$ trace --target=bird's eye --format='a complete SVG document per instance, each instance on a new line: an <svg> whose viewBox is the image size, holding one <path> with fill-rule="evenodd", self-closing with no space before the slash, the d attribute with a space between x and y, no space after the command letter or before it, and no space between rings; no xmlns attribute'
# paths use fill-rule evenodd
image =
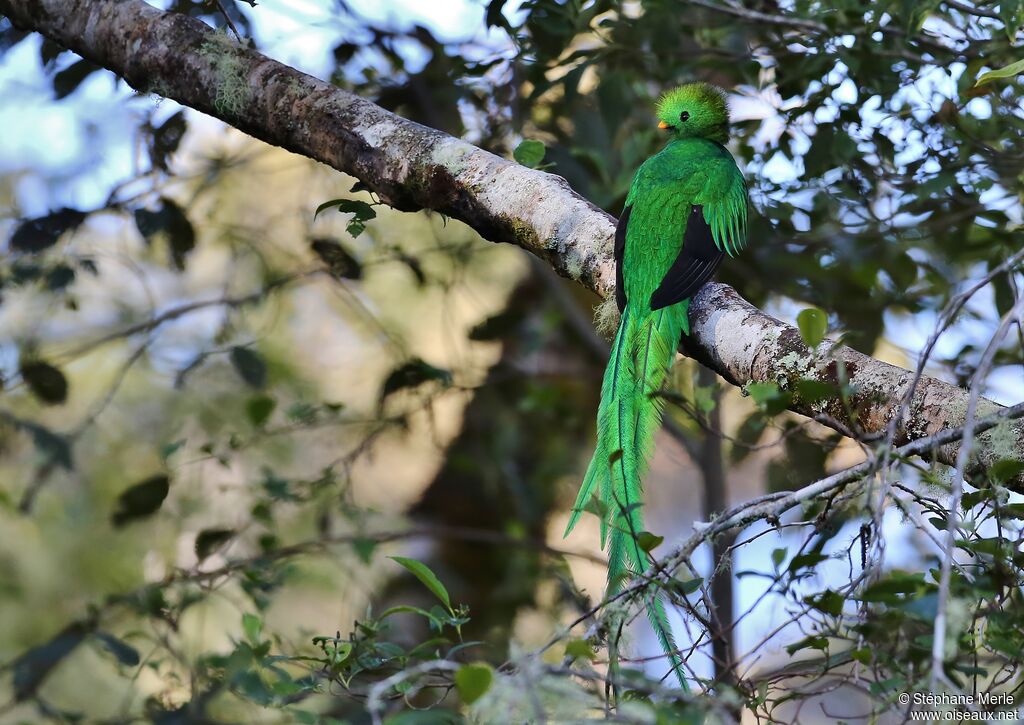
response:
<svg viewBox="0 0 1024 725"><path fill-rule="evenodd" d="M685 111L683 111L680 115L680 119L683 123L684 122L688 120L690 116L689 112Z"/></svg>

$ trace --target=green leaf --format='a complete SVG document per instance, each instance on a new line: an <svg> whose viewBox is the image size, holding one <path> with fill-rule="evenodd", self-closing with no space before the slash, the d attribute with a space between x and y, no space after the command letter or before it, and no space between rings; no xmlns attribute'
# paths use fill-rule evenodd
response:
<svg viewBox="0 0 1024 725"><path fill-rule="evenodd" d="M694 386L693 393L694 403L698 410L705 414L709 413L715 408L716 402L714 395L717 389L717 385L712 385L708 386Z"/></svg>
<svg viewBox="0 0 1024 725"><path fill-rule="evenodd" d="M744 389L763 411L769 415L775 415L785 410L792 398L791 394L781 390L776 383L757 383L749 383Z"/></svg>
<svg viewBox="0 0 1024 725"><path fill-rule="evenodd" d="M856 661L866 665L870 665L872 661L872 652L870 648L861 648L851 651L850 654L851 658Z"/></svg>
<svg viewBox="0 0 1024 725"><path fill-rule="evenodd" d="M118 506L111 519L112 523L115 527L120 527L134 520L151 515L159 510L169 491L170 478L165 474L158 474L132 486L120 494L118 501Z"/></svg>
<svg viewBox="0 0 1024 725"><path fill-rule="evenodd" d="M371 205L364 201L348 199L335 199L323 203L318 206L314 214L314 219L323 211L330 208L336 208L339 213L350 213L354 215L347 226L347 230L353 237L357 237L365 228L365 222L376 217L376 212Z"/></svg>
<svg viewBox="0 0 1024 725"><path fill-rule="evenodd" d="M1015 41L1018 31L1024 23L1024 0L1001 0L998 11L1000 19L1003 21L1008 39L1012 44Z"/></svg>
<svg viewBox="0 0 1024 725"><path fill-rule="evenodd" d="M261 355L249 348L236 346L230 350L230 359L233 366L245 383L256 389L262 388L266 384L267 366Z"/></svg>
<svg viewBox="0 0 1024 725"><path fill-rule="evenodd" d="M383 725L465 725L466 721L460 713L438 708L427 710L406 710L391 716L384 720Z"/></svg>
<svg viewBox="0 0 1024 725"><path fill-rule="evenodd" d="M251 397L246 403L246 415L254 427L259 428L263 426L267 421L276 407L276 399L265 395Z"/></svg>
<svg viewBox="0 0 1024 725"><path fill-rule="evenodd" d="M455 674L455 681L456 687L463 702L468 705L473 703L482 697L491 687L494 676L491 666L485 663L475 663L462 666Z"/></svg>
<svg viewBox="0 0 1024 725"><path fill-rule="evenodd" d="M451 611L451 606L448 592L444 586L429 567L419 561L409 558L397 556L393 556L388 558L390 558L413 574Z"/></svg>
<svg viewBox="0 0 1024 725"><path fill-rule="evenodd" d="M22 361L19 371L23 379L36 398L48 405L62 404L66 401L68 392L68 383L62 372L54 366L40 360Z"/></svg>
<svg viewBox="0 0 1024 725"><path fill-rule="evenodd" d="M786 557L788 552L788 548L775 548L772 552L771 557L774 567L777 568L781 566Z"/></svg>
<svg viewBox="0 0 1024 725"><path fill-rule="evenodd" d="M566 643L564 656L576 659L586 659L592 661L596 659L596 654L590 642L584 639L573 639Z"/></svg>
<svg viewBox="0 0 1024 725"><path fill-rule="evenodd" d="M793 644L786 647L787 653L791 655L800 650L808 648L822 650L826 650L828 646L828 638L819 636L808 636Z"/></svg>
<svg viewBox="0 0 1024 725"><path fill-rule="evenodd" d="M827 555L817 552L812 552L795 556L789 563L788 570L791 574L795 574L802 569L807 568L812 568L821 562L829 558Z"/></svg>
<svg viewBox="0 0 1024 725"><path fill-rule="evenodd" d="M824 340L828 325L827 315L821 310L814 308L806 308L797 315L797 322L802 339L810 348L814 349Z"/></svg>
<svg viewBox="0 0 1024 725"><path fill-rule="evenodd" d="M27 220L23 222L16 228L9 241L11 251L26 253L38 253L54 245L63 233L76 229L85 221L87 214L76 209L65 207L57 211L45 216Z"/></svg>
<svg viewBox="0 0 1024 725"><path fill-rule="evenodd" d="M648 531L642 531L637 534L636 538L638 546L644 551L649 553L664 541L664 537L655 535Z"/></svg>
<svg viewBox="0 0 1024 725"><path fill-rule="evenodd" d="M367 564L371 563L375 551L378 545L378 541L368 538L357 538L352 541L352 546L357 555L363 563Z"/></svg>
<svg viewBox="0 0 1024 725"><path fill-rule="evenodd" d="M747 385L745 390L758 405L762 405L778 397L780 390L776 383L767 383L755 382Z"/></svg>
<svg viewBox="0 0 1024 725"><path fill-rule="evenodd" d="M836 386L826 382L810 379L801 379L796 382L796 389L801 401L806 404L810 404L834 398L838 396L838 391Z"/></svg>
<svg viewBox="0 0 1024 725"><path fill-rule="evenodd" d="M196 555L199 560L205 559L213 552L235 535L234 530L230 529L213 528L200 531L195 540L194 548Z"/></svg>
<svg viewBox="0 0 1024 725"><path fill-rule="evenodd" d="M337 206L346 199L334 199L322 203L317 207L314 213L314 221L321 212Z"/></svg>
<svg viewBox="0 0 1024 725"><path fill-rule="evenodd" d="M1003 484L1020 476L1024 471L1024 462L1016 459L1006 458L997 461L991 465L988 471L988 477L993 481Z"/></svg>
<svg viewBox="0 0 1024 725"><path fill-rule="evenodd" d="M902 572L891 572L887 577L867 587L860 596L861 600L871 602L880 602L888 604L896 604L905 601L905 596L915 593L924 583L922 574L910 574Z"/></svg>
<svg viewBox="0 0 1024 725"><path fill-rule="evenodd" d="M829 589L819 594L804 597L804 601L816 609L832 616L838 616L842 614L845 599L835 591Z"/></svg>
<svg viewBox="0 0 1024 725"><path fill-rule="evenodd" d="M160 458L165 462L186 444L187 440L184 437L175 441L164 444L161 448L160 453Z"/></svg>
<svg viewBox="0 0 1024 725"><path fill-rule="evenodd" d="M980 75L975 83L975 87L983 85L998 79L1010 78L1024 72L1024 60L1019 60L1007 66L994 70L988 71Z"/></svg>
<svg viewBox="0 0 1024 725"><path fill-rule="evenodd" d="M263 624L261 618L257 615L250 613L244 613L242 617L242 624L244 633L250 644L257 645L261 642L261 636Z"/></svg>
<svg viewBox="0 0 1024 725"><path fill-rule="evenodd" d="M539 141L531 139L525 139L516 148L513 153L513 157L518 163L531 168L536 168L543 161L546 151L545 145Z"/></svg>
<svg viewBox="0 0 1024 725"><path fill-rule="evenodd" d="M903 5L910 6L905 8L907 16L907 32L912 35L916 33L920 30L928 16L933 13L939 4L939 0L905 0Z"/></svg>
<svg viewBox="0 0 1024 725"><path fill-rule="evenodd" d="M95 632L94 636L104 647L109 652L114 655L121 664L131 667L137 666L141 660L139 653L136 649L122 640L104 632Z"/></svg>
<svg viewBox="0 0 1024 725"><path fill-rule="evenodd" d="M671 579L671 584L674 589L683 596L687 596L695 592L700 589L704 581L704 577L696 577L686 580L682 580L675 578Z"/></svg>
<svg viewBox="0 0 1024 725"><path fill-rule="evenodd" d="M439 616L436 614L418 607L407 605L398 605L387 609L378 616L378 620L382 621L390 616L394 614L414 614L425 618L431 625L435 629L439 631L443 629L446 615ZM435 608L439 613L444 611L435 606Z"/></svg>

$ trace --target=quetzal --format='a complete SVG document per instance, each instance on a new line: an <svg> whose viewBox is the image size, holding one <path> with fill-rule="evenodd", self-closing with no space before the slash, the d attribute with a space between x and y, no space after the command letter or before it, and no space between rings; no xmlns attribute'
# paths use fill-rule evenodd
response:
<svg viewBox="0 0 1024 725"><path fill-rule="evenodd" d="M692 83L666 92L657 103L658 126L670 136L664 148L641 165L632 181L615 235L616 299L621 317L604 377L598 414L596 449L583 480L565 535L571 531L596 490L602 517L601 543L608 546L608 596L619 592L630 572L643 573L649 562L637 536L643 531L641 506L643 478L664 407L659 395L683 333L689 335L688 307L691 298L709 280L725 255L735 255L746 245L747 191L743 177L725 144L728 140L729 120L724 91L707 83ZM684 687L681 667L660 596L653 597L647 606L650 620Z"/></svg>

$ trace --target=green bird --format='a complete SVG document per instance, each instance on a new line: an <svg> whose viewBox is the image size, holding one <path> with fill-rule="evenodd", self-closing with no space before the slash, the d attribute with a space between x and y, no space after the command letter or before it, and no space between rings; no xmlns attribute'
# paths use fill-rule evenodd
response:
<svg viewBox="0 0 1024 725"><path fill-rule="evenodd" d="M708 83L690 83L665 93L657 103L658 126L670 135L665 147L642 164L633 179L615 235L616 299L621 316L603 381L597 421L597 447L586 472L565 535L571 531L596 492L601 520L601 544L608 547L608 596L620 592L628 575L645 572L649 562L637 536L642 532L642 482L652 450L654 434L661 421L663 401L659 395L683 333L689 335L688 302L711 277L726 255L734 256L746 245L747 189L742 175L725 144L728 140L729 118L724 91ZM647 613L683 687L687 687L660 596L650 599Z"/></svg>

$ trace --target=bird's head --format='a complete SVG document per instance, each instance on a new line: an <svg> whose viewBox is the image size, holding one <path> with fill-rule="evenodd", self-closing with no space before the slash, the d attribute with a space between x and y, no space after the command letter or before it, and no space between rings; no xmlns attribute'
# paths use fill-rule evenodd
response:
<svg viewBox="0 0 1024 725"><path fill-rule="evenodd" d="M698 137L724 143L728 140L728 127L729 119L725 93L719 87L706 83L700 82L687 84L666 92L662 95L657 104L657 113L660 128L665 130L676 138L689 138Z"/></svg>

